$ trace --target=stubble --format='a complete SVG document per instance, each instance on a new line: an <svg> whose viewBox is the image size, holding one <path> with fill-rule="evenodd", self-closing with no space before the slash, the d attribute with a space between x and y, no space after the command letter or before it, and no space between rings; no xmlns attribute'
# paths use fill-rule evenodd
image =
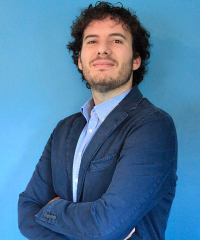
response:
<svg viewBox="0 0 200 240"><path fill-rule="evenodd" d="M111 74L105 69L101 69L98 74L91 76L90 70L86 67L85 67L83 63L83 74L86 81L90 86L92 90L96 91L100 93L106 93L110 91L120 87L126 84L130 79L133 71L132 69L133 63L133 59L130 59L123 63L119 71L118 72L116 77L111 76ZM103 60L111 60L107 58ZM117 62L114 60L111 61L115 61L115 63Z"/></svg>

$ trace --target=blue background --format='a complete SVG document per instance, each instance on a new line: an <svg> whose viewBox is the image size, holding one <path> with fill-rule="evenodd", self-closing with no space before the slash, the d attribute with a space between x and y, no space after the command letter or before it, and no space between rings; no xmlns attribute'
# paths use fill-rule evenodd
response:
<svg viewBox="0 0 200 240"><path fill-rule="evenodd" d="M80 106L92 96L81 81L80 76L72 62L71 58L65 46L70 39L70 26L80 9L95 1L85 1L49 0L35 1L17 0L0 0L0 160L0 206L1 210L0 227L0 240L25 239L20 235L17 225L17 208L18 194L24 190L31 176L36 164L51 133L58 121L75 112L79 111ZM156 105L170 113L174 120L177 128L179 147L178 181L177 192L169 220L166 236L166 240L200 240L200 162L199 156L200 142L199 138L200 130L200 86L199 82L200 66L200 17L199 13L200 1L169 0L157 1L148 0L130 1L123 0L124 6L134 9L142 22L151 32L152 54L149 66L149 72L140 86L141 92Z"/></svg>

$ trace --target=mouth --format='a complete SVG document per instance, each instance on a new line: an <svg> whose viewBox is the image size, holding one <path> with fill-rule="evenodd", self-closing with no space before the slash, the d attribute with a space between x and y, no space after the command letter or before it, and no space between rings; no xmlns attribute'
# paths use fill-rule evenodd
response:
<svg viewBox="0 0 200 240"><path fill-rule="evenodd" d="M100 61L95 61L92 65L93 67L101 69L105 69L113 67L115 64L112 62L111 61L99 60Z"/></svg>

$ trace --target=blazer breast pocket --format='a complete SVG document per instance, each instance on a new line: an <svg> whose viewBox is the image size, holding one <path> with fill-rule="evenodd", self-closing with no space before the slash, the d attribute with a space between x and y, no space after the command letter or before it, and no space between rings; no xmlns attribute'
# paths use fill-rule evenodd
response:
<svg viewBox="0 0 200 240"><path fill-rule="evenodd" d="M113 155L97 160L91 161L89 169L89 171L103 171L107 169L108 168L110 168L116 166L117 162L117 154L113 154Z"/></svg>

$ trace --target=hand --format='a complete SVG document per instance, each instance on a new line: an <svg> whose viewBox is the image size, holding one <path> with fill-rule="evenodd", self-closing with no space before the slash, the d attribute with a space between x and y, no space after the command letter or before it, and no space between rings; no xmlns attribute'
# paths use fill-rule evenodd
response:
<svg viewBox="0 0 200 240"><path fill-rule="evenodd" d="M123 240L125 240L129 239L135 231L135 227L130 234Z"/></svg>
<svg viewBox="0 0 200 240"><path fill-rule="evenodd" d="M59 197L57 197L53 199L46 204L48 204L53 201L54 201L62 198Z"/></svg>

